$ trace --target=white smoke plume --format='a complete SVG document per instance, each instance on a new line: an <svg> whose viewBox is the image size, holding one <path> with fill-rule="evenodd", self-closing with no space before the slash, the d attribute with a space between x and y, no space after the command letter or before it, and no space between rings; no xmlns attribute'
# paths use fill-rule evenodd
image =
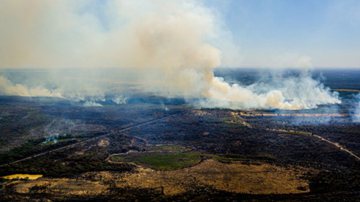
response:
<svg viewBox="0 0 360 202"><path fill-rule="evenodd" d="M102 105L101 104L94 101L86 101L83 106L88 107L101 107Z"/></svg>
<svg viewBox="0 0 360 202"><path fill-rule="evenodd" d="M0 67L7 68L45 68L58 71L62 68L88 68L90 72L94 69L102 69L106 71L105 67L132 68L137 74L131 78L139 85L143 91L170 97L199 98L206 101L201 102L201 107L220 107L241 109L258 108L299 109L316 107L322 104L334 104L340 102L337 96L307 75L294 80L289 79L283 81L284 86L260 92L254 86L246 87L227 83L221 78L214 76L214 68L221 66L221 60L235 54L221 55L230 51L224 51L221 46L216 47L212 44L233 44L228 38L221 37L224 28L216 15L203 5L202 1L188 0L179 1L157 0L150 1L142 0L131 1L127 0L100 1L44 0L2 0L0 7ZM58 95L44 89L29 89L22 85L14 85L4 78L5 84L0 87L2 94L11 94L25 96L51 96ZM93 95L104 94L103 89L98 87L94 92L92 88L67 83L55 76L60 82L56 83L56 88L62 95L71 94L80 97L79 93L86 97L88 93ZM70 89L72 93L68 93L69 85L78 90ZM88 76L83 74L81 81Z"/></svg>
<svg viewBox="0 0 360 202"><path fill-rule="evenodd" d="M360 121L360 94L358 94L355 98L354 108L352 116L352 121L356 123L359 123Z"/></svg>
<svg viewBox="0 0 360 202"><path fill-rule="evenodd" d="M124 96L120 95L117 96L112 99L113 102L119 105L122 104L126 104L127 102L127 100L128 98Z"/></svg>
<svg viewBox="0 0 360 202"><path fill-rule="evenodd" d="M58 92L53 92L45 88L37 86L37 87L30 88L24 85L20 84L14 84L6 78L0 75L0 95L9 95L33 97L62 97L60 93Z"/></svg>
<svg viewBox="0 0 360 202"><path fill-rule="evenodd" d="M263 83L259 82L249 86L240 86L237 84L229 84L223 81L223 79L215 77L213 82L215 82L209 90L210 96L205 102L199 102L200 106L207 106L227 108L238 109L281 109L294 110L315 108L320 105L329 104L338 104L340 101L336 93L331 93L330 89L326 88L319 82L313 79L307 72L304 72L297 76L285 78L282 77L278 78L272 78L272 81Z"/></svg>

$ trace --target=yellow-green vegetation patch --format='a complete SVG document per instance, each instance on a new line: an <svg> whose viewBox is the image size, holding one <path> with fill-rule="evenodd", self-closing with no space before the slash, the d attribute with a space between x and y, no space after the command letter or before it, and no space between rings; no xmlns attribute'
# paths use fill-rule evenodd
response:
<svg viewBox="0 0 360 202"><path fill-rule="evenodd" d="M110 160L116 162L114 161L120 162L118 161L125 162L131 162L145 166L157 170L174 170L192 166L200 162L202 158L202 154L199 152L192 152L150 152L136 153L132 153L125 155L115 155L111 156Z"/></svg>
<svg viewBox="0 0 360 202"><path fill-rule="evenodd" d="M11 175L4 176L1 178L8 180L15 180L22 179L31 180L35 180L42 177L44 175L38 174L13 174Z"/></svg>

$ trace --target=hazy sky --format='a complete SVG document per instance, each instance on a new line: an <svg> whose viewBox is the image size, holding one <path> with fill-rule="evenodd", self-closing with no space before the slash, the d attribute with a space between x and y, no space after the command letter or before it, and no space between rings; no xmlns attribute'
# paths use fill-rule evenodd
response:
<svg viewBox="0 0 360 202"><path fill-rule="evenodd" d="M360 67L360 0L220 0L208 0L204 3L214 9L221 15L224 21L233 34L234 40L239 45L241 52L242 60L239 65L246 66L262 66L282 64L286 65L288 61L298 57L307 57L311 59L314 66L323 67Z"/></svg>
<svg viewBox="0 0 360 202"><path fill-rule="evenodd" d="M360 0L202 0L203 4L208 7L219 17L226 28L230 31L233 38L233 42L238 48L234 54L236 59L229 62L225 61L225 66L261 67L266 66L291 66L302 65L297 62L304 60L309 61L313 66L320 67L360 67ZM98 5L90 8L102 18L105 28L107 22L106 17L106 13L102 12L102 6L105 1L98 1Z"/></svg>
<svg viewBox="0 0 360 202"><path fill-rule="evenodd" d="M212 45L221 50L222 66L245 67L277 67L300 66L331 67L360 67L360 0L186 0L190 2L198 2L204 9L188 7L189 12L200 12L195 15L214 17L215 23L204 21L204 25L214 26L218 30L216 37L208 39ZM55 1L35 0L31 2L22 0L3 0L0 4L0 67L70 66L89 66L94 65L113 66L118 64L105 64L111 54L104 53L103 49L114 49L116 37L126 32L121 29L122 20L127 21L134 18L141 18L142 13L151 10L153 5L163 5L160 0L119 0L120 4L131 5L129 10L124 7L113 7L114 0L101 0ZM170 19L171 11L164 5L160 12L170 14L163 18L163 23ZM185 0L170 0L162 2L171 2L175 4L182 4ZM101 50L103 55L96 53L92 50ZM174 26L169 24L163 24L169 27ZM119 55L124 53L113 51ZM206 12L210 9L211 16Z"/></svg>

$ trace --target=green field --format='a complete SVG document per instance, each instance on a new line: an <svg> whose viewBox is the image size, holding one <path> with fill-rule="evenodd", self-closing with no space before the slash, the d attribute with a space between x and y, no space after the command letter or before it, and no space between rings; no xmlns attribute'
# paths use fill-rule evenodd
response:
<svg viewBox="0 0 360 202"><path fill-rule="evenodd" d="M126 155L115 155L111 157L111 161L132 162L137 164L146 166L156 170L174 170L192 166L200 162L202 155L200 152L172 152L168 153L152 152L147 152L143 153L134 153Z"/></svg>

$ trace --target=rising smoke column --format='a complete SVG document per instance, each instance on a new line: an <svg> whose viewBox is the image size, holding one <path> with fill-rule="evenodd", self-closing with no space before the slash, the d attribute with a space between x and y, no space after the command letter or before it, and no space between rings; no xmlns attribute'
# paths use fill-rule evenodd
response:
<svg viewBox="0 0 360 202"><path fill-rule="evenodd" d="M140 76L134 78L144 92L149 92L168 97L183 97L189 100L196 98L203 101L195 103L203 107L216 107L240 109L261 108L294 109L313 108L323 104L334 104L340 102L336 95L332 93L308 75L304 75L299 78L287 79L282 81L286 87L280 88L270 88L260 93L252 87L246 87L228 83L221 78L213 75L214 68L221 66L221 61L230 50L222 48L220 44L232 44L231 40L222 36L224 28L219 18L209 9L204 6L201 1L191 0L178 1L158 0L149 1L145 0L130 1L124 0L100 2L96 1L46 0L35 0L30 2L26 0L2 0L0 8L0 67L37 67L55 69L74 67L94 69L100 69L106 67L131 68ZM81 88L83 93L96 94L105 94L99 90L92 92L90 88ZM60 82L57 87L57 91L66 96L66 90ZM101 6L101 18L97 12L92 12L94 6ZM6 85L0 91L11 94ZM30 93L22 94L15 92L16 95L35 95ZM73 86L78 89L78 84ZM220 45L215 48L214 44Z"/></svg>

